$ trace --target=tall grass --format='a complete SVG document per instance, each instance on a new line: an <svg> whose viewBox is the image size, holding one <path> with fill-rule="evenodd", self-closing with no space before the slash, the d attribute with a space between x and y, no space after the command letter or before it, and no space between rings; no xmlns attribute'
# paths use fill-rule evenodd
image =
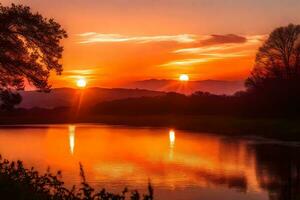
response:
<svg viewBox="0 0 300 200"><path fill-rule="evenodd" d="M51 173L49 167L46 173L41 174L36 170L33 167L29 169L25 168L22 161L11 161L4 159L0 156L0 199L19 200L128 200L153 200L153 189L150 183L148 185L148 193L142 195L136 190L132 190L132 191L125 187L123 191L119 194L116 194L109 192L105 189L98 190L89 185L85 177L83 167L80 163L80 173L81 181L80 186L76 187L75 185L69 189L67 188L62 180L62 174L60 170L55 174Z"/></svg>

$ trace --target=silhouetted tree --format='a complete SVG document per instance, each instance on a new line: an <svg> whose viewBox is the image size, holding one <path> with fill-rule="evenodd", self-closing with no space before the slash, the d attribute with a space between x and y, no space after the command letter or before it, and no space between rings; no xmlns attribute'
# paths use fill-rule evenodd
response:
<svg viewBox="0 0 300 200"><path fill-rule="evenodd" d="M276 107L282 112L290 112L291 108L295 111L299 108L298 103L300 96L300 25L295 25L291 24L285 27L281 27L274 30L269 37L259 49L257 54L254 68L250 76L246 81L246 86L250 95L256 98L255 104L267 109L266 113L272 112Z"/></svg>
<svg viewBox="0 0 300 200"><path fill-rule="evenodd" d="M12 93L18 90L23 90L27 82L42 91L48 91L52 87L48 84L48 80L51 70L55 71L57 74L61 74L62 70L62 66L58 61L62 57L63 47L59 44L62 39L67 37L66 31L56 22L52 19L45 18L38 13L34 13L26 6L12 4L11 6L4 6L0 4L0 95L0 102L2 102L2 106L9 105L10 107L14 104L20 102L20 96Z"/></svg>
<svg viewBox="0 0 300 200"><path fill-rule="evenodd" d="M259 50L256 56L256 61L254 69L251 74L251 76L247 80L245 85L249 88L258 89L262 87L266 84L271 81L282 81L287 80L291 81L297 79L299 79L300 75L300 35L300 25L295 25L291 24L286 27L281 27L274 30Z"/></svg>
<svg viewBox="0 0 300 200"><path fill-rule="evenodd" d="M9 90L5 90L0 92L0 98L2 102L1 107L0 105L0 109L4 109L9 110L13 109L14 105L16 105L20 103L22 99L20 94L8 91Z"/></svg>

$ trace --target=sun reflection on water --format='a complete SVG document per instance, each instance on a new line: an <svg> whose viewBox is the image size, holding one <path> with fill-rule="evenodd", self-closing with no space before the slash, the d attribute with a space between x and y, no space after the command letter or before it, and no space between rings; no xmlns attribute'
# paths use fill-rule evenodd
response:
<svg viewBox="0 0 300 200"><path fill-rule="evenodd" d="M0 153L11 160L20 159L33 166L42 172L50 165L52 169L64 171L63 181L70 187L74 184L80 184L81 180L78 174L78 162L82 163L89 181L96 187L105 184L105 188L112 188L118 192L122 190L125 184L131 188L142 189L146 188L150 177L157 192L158 199L166 199L170 193L174 194L171 199L178 200L187 195L189 200L197 200L207 196L212 200L231 199L233 195L238 199L257 199L264 200L268 199L268 192L261 184L276 184L280 181L286 181L286 173L274 174L279 169L284 169L286 159L282 159L282 148L288 153L298 149L274 146L254 145L252 141L226 138L211 134L200 133L196 134L181 130L171 129L146 129L97 125L79 125L70 124L66 125L59 125L42 128L20 129L0 129ZM277 152L275 161L264 152ZM300 163L296 154L292 161ZM278 169L273 163L278 164ZM216 196L216 190L220 195ZM210 198L212 196L217 198Z"/></svg>
<svg viewBox="0 0 300 200"><path fill-rule="evenodd" d="M69 128L69 141L70 151L72 155L74 154L75 142L75 134L76 126L74 125L69 125L68 130Z"/></svg>
<svg viewBox="0 0 300 200"><path fill-rule="evenodd" d="M175 140L175 132L172 128L169 132L169 136L170 148L169 156L170 160L173 160L174 154Z"/></svg>

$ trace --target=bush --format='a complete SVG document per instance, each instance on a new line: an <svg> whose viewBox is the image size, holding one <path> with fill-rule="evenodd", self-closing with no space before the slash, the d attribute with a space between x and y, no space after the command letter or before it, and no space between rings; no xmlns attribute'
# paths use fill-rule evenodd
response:
<svg viewBox="0 0 300 200"><path fill-rule="evenodd" d="M27 169L24 166L22 161L11 162L6 159L3 159L0 155L0 199L21 200L67 200L124 200L128 199L133 200L153 200L153 189L150 182L148 186L148 194L145 194L141 197L140 193L136 190L130 191L126 188L119 194L114 194L102 189L98 191L92 187L87 183L82 165L80 163L80 172L81 182L78 189L75 185L70 189L66 188L62 180L62 174L60 170L54 175L51 173L49 167L45 174L41 174L33 168Z"/></svg>

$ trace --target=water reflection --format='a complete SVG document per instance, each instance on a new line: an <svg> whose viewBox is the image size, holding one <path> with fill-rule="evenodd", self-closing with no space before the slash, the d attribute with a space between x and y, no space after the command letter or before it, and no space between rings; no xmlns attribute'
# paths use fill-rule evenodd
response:
<svg viewBox="0 0 300 200"><path fill-rule="evenodd" d="M299 148L296 148L291 146L273 145L268 145L268 151L264 145L257 145L254 149L256 157L258 163L256 167L257 176L259 181L260 187L265 190L269 191L270 200L300 200L300 152Z"/></svg>
<svg viewBox="0 0 300 200"><path fill-rule="evenodd" d="M68 126L69 134L69 142L70 152L73 156L74 153L75 143L75 134L76 126L74 125L70 125Z"/></svg>
<svg viewBox="0 0 300 200"><path fill-rule="evenodd" d="M174 153L175 141L175 132L172 128L169 132L169 141L170 151L169 156L170 160L173 160Z"/></svg>
<svg viewBox="0 0 300 200"><path fill-rule="evenodd" d="M88 180L96 187L106 187L119 192L126 186L133 188L142 189L146 188L149 177L155 188L156 199L193 200L203 199L210 200L228 199L233 200L300 200L300 148L296 146L277 144L270 142L233 139L207 134L198 134L181 131L158 129L140 129L121 127L82 125L62 125L49 127L18 129L0 129L0 153L9 159L23 159L27 165L32 165L44 172L48 165L55 169L62 169L66 184L79 183L78 170L78 163L81 162L84 166Z"/></svg>

